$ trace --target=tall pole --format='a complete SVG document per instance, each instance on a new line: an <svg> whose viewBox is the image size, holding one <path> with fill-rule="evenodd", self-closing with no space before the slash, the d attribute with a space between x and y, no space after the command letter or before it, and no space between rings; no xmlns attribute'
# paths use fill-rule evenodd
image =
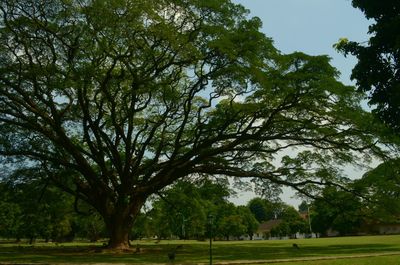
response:
<svg viewBox="0 0 400 265"><path fill-rule="evenodd" d="M311 220L310 216L309 205L307 205L308 214L308 218L310 233L312 239L312 233Z"/></svg>
<svg viewBox="0 0 400 265"><path fill-rule="evenodd" d="M185 219L183 214L181 214L182 216L182 227L181 228L182 232L181 230L183 240L185 240L185 226L184 222L185 224Z"/></svg>
<svg viewBox="0 0 400 265"><path fill-rule="evenodd" d="M212 265L212 234L213 236L212 232L213 218L212 214L208 215L208 219L210 232L209 245L209 259L210 263L208 264Z"/></svg>

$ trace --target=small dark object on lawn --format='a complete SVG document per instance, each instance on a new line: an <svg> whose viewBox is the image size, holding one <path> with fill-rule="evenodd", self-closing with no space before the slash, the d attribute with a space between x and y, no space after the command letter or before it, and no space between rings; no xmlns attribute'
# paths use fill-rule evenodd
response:
<svg viewBox="0 0 400 265"><path fill-rule="evenodd" d="M172 251L168 253L168 257L170 262L173 262L175 259L175 255L176 255L175 251Z"/></svg>
<svg viewBox="0 0 400 265"><path fill-rule="evenodd" d="M172 262L176 259L175 258L177 250L182 248L183 246L184 245L179 245L174 248L176 249L171 250L168 254L169 261Z"/></svg>
<svg viewBox="0 0 400 265"><path fill-rule="evenodd" d="M139 253L141 252L140 246L139 248L139 244L137 244L136 247L136 251L134 252Z"/></svg>
<svg viewBox="0 0 400 265"><path fill-rule="evenodd" d="M97 247L97 249L96 247L94 252L97 253L102 253L102 249Z"/></svg>
<svg viewBox="0 0 400 265"><path fill-rule="evenodd" d="M293 248L298 249L300 249L298 245L295 243L292 244Z"/></svg>

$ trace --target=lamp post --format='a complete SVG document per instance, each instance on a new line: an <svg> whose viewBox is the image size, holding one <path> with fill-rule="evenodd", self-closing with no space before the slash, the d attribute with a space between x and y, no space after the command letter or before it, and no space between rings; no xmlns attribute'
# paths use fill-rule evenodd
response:
<svg viewBox="0 0 400 265"><path fill-rule="evenodd" d="M213 221L213 217L210 213L208 216L209 232L209 257L210 263L208 264L212 265L212 234L213 236L212 231Z"/></svg>

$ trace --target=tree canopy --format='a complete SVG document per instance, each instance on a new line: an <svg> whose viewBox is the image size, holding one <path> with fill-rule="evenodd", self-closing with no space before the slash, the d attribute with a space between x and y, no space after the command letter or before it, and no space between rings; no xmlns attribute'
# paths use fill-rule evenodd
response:
<svg viewBox="0 0 400 265"><path fill-rule="evenodd" d="M90 206L80 203L79 208L79 214L74 209L74 200L73 196L62 192L45 179L36 179L32 177L32 172L18 172L19 175L23 174L27 174L28 180L22 182L20 179L16 182L0 179L0 205L1 209L0 218L0 237L5 238L14 238L19 241L25 238L32 244L38 238L44 239L46 242L51 240L54 242L71 241L76 237L84 237L94 241L105 236L104 229L104 225L100 217Z"/></svg>
<svg viewBox="0 0 400 265"><path fill-rule="evenodd" d="M365 0L352 0L353 6L360 9L365 15L369 19L373 21L369 29L370 39L366 42L358 43L343 39L335 46L340 50L346 54L351 54L357 57L358 61L352 72L352 79L356 80L358 88L362 91L368 92L370 104L376 107L375 113L398 133L400 132L400 34L399 30L400 26L400 2L396 0L383 1Z"/></svg>
<svg viewBox="0 0 400 265"><path fill-rule="evenodd" d="M371 219L374 219L380 222L398 222L400 218L400 168L399 159L392 159L394 160L389 160L379 165L374 169L369 171L363 175L361 179L355 181L353 185L355 190L365 198L364 207L368 207L369 214Z"/></svg>
<svg viewBox="0 0 400 265"><path fill-rule="evenodd" d="M359 104L363 95L337 81L338 72L330 65L328 56L310 56L299 52L284 55L274 48L272 41L259 31L262 22L257 18L248 18L248 10L227 0L172 0L65 1L5 0L0 3L0 150L2 166L12 170L18 167L30 167L48 178L60 188L93 206L103 217L110 236L110 248L127 248L129 231L146 199L179 179L194 175L209 175L262 179L260 185L273 189L274 185L287 185L310 195L316 186L340 181L340 173L335 166L352 162L377 150L376 125ZM282 157L276 164L273 159Z"/></svg>
<svg viewBox="0 0 400 265"><path fill-rule="evenodd" d="M313 231L319 233L324 236L329 229L336 231L341 235L355 234L360 227L365 216L365 209L359 197L356 196L352 193L339 189L336 187L326 187L319 198L313 202L312 208L313 214L311 215L312 227Z"/></svg>

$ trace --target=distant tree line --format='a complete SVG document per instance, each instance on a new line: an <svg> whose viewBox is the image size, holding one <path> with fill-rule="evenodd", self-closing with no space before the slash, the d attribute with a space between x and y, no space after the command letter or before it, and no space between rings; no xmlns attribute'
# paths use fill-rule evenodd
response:
<svg viewBox="0 0 400 265"><path fill-rule="evenodd" d="M236 206L227 199L234 194L227 180L205 178L199 178L188 181L179 181L155 195L142 209L130 233L130 239L154 238L159 239L190 239L203 240L210 237L223 240L246 238L252 239L261 223L276 219L280 220L279 224L271 229L266 237L278 237L289 236L293 238L298 233L309 234L316 233L320 236L327 236L329 229L341 235L350 235L365 232L364 228L371 224L400 224L400 172L397 159L382 164L368 172L360 179L350 182L344 189L337 186L328 186L316 197L301 204L298 210L278 200L270 200L258 197L251 199L246 206ZM32 243L38 238L48 241L62 242L82 238L94 241L109 237L103 219L91 206L58 189L40 178L35 178L30 171L20 170L17 178L12 177L0 180L0 237L7 239L27 239ZM29 181L16 181L25 175Z"/></svg>
<svg viewBox="0 0 400 265"><path fill-rule="evenodd" d="M289 236L295 238L297 233L307 234L309 231L308 227L307 220L300 216L299 212L295 208L284 203L279 201L272 201L264 199L257 197L249 201L248 206L251 211L255 216L260 223L275 219L281 221L276 227L272 227L271 231L263 236L266 237L280 237Z"/></svg>
<svg viewBox="0 0 400 265"><path fill-rule="evenodd" d="M309 204L313 230L323 236L326 235L328 230L332 230L336 232L340 235L348 235L364 233L378 233L378 231L368 230L371 225L400 224L400 176L399 159L385 161L374 169L364 174L362 178L352 181L348 186L346 190L333 186L327 187L322 191L321 195Z"/></svg>
<svg viewBox="0 0 400 265"><path fill-rule="evenodd" d="M105 237L105 229L103 220L92 208L87 205L74 200L72 196L62 192L48 183L44 183L39 180L32 180L34 181L20 183L16 182L0 181L0 237L19 240L28 238L31 244L38 238L56 242L70 241L77 237L89 239L91 241L95 241L102 237ZM78 206L80 212L77 214Z"/></svg>
<svg viewBox="0 0 400 265"><path fill-rule="evenodd" d="M258 229L258 222L248 207L244 206L236 206L227 200L231 193L228 182L213 182L208 179L202 179L192 182L178 181L173 187L165 191L153 200L151 209L146 212L142 212L141 217L142 222L136 225L132 235L136 238L149 237L155 236L160 239L175 237L182 239L196 239L201 240L210 236L228 239L232 237L238 238L246 234L251 236Z"/></svg>
<svg viewBox="0 0 400 265"><path fill-rule="evenodd" d="M246 236L251 239L261 223L270 219L281 218L285 220L280 227L276 228L275 234L289 234L302 231L303 223L299 226L296 222L302 221L297 211L293 208L281 202L270 202L265 199L255 198L249 202L247 206L237 206L227 200L233 193L227 181L214 182L206 178L202 178L191 182L180 181L152 198L151 202L143 208L130 234L131 239L151 238L164 239L174 238L203 240L210 237L223 240L236 239ZM11 181L0 181L0 206L2 210L0 214L0 237L7 239L28 239L32 244L37 238L57 242L70 241L77 238L83 238L92 241L108 237L103 220L90 206L38 179L33 181L20 183Z"/></svg>

